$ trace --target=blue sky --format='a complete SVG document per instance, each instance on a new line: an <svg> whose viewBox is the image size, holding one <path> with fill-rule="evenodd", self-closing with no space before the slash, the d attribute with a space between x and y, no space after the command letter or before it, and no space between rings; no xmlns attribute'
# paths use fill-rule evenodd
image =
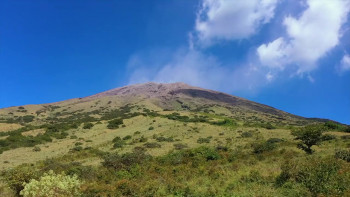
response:
<svg viewBox="0 0 350 197"><path fill-rule="evenodd" d="M73 98L86 96L124 85L149 81L170 82L182 81L193 85L222 91L275 107L291 113L307 117L329 118L350 125L350 0L248 0L229 1L225 0L113 1L89 0L33 0L1 0L0 5L0 69L2 73L0 79L0 108L19 105L47 103Z"/></svg>

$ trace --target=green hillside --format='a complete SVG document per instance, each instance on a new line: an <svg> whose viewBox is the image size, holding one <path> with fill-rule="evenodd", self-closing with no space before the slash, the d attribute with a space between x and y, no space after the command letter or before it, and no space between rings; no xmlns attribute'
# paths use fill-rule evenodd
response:
<svg viewBox="0 0 350 197"><path fill-rule="evenodd" d="M350 127L333 121L315 118L311 119L298 116L264 105L241 98L218 92L190 86L182 83L167 84L147 83L118 88L88 97L48 104L20 106L0 109L0 196L47 196L48 193L41 194L34 188L51 187L44 179L49 176L56 177L58 182L61 173L75 180L66 184L70 179L64 179L62 188L55 188L56 196L252 196L350 196ZM32 179L40 181L35 184Z"/></svg>

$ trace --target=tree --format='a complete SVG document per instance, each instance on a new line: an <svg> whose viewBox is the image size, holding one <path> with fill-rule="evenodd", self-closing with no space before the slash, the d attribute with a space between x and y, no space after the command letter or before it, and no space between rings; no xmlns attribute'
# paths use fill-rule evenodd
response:
<svg viewBox="0 0 350 197"><path fill-rule="evenodd" d="M310 148L314 145L318 145L322 140L322 127L321 127L317 125L310 125L303 127L296 130L292 131L292 135L296 136L295 140L299 140L302 141L298 144L298 148L302 149L303 150L308 154L312 154L314 151Z"/></svg>

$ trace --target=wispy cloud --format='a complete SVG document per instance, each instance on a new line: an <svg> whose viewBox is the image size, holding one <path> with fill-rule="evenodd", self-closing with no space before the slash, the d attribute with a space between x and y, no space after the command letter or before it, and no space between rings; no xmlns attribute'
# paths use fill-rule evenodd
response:
<svg viewBox="0 0 350 197"><path fill-rule="evenodd" d="M341 61L339 70L341 71L339 72L343 72L350 71L350 56L346 54L347 55L344 55Z"/></svg>
<svg viewBox="0 0 350 197"><path fill-rule="evenodd" d="M350 10L350 2L347 0L308 0L307 3L308 7L298 19L291 16L286 17L283 23L286 29L287 35L286 37L280 37L273 41L267 44L263 44L256 49L262 64L266 67L283 69L287 66L292 65L298 67L298 73L308 72L317 68L317 60L327 54L332 49L339 44L339 40L342 35L341 29L343 24L347 21L347 16Z"/></svg>
<svg viewBox="0 0 350 197"><path fill-rule="evenodd" d="M153 57L157 57L156 50L154 56L150 55L145 55L141 53L133 56L133 59L142 60L140 61L135 61L133 60L128 63L138 68L132 72L129 83L140 83L148 81L153 81L169 83L172 82L184 82L193 85L213 89L218 89L227 91L254 90L264 85L269 81L266 78L266 72L253 65L246 65L236 66L233 70L232 66L223 65L216 57L210 55L206 55L202 52L185 48L173 52L172 55L168 56L168 61L164 62L160 61L155 61ZM146 63L151 61L148 60L151 58L155 66L151 67Z"/></svg>

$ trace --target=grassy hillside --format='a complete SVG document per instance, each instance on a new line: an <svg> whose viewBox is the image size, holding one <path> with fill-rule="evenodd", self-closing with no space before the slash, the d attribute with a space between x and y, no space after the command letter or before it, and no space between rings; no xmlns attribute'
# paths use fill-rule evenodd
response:
<svg viewBox="0 0 350 197"><path fill-rule="evenodd" d="M8 196L29 195L23 191L32 191L34 187L24 188L23 183L36 184L44 176L40 187L49 188L44 180L46 176L75 178L70 187L53 189L61 196L68 196L66 192L84 196L349 196L350 174L350 135L349 126L330 121L300 117L236 97L232 97L212 91L189 87L182 85L164 86L144 84L146 85L116 89L89 97L51 104L23 106L0 109L0 196ZM304 149L307 143L312 143L310 154ZM35 183L32 179L39 180Z"/></svg>

